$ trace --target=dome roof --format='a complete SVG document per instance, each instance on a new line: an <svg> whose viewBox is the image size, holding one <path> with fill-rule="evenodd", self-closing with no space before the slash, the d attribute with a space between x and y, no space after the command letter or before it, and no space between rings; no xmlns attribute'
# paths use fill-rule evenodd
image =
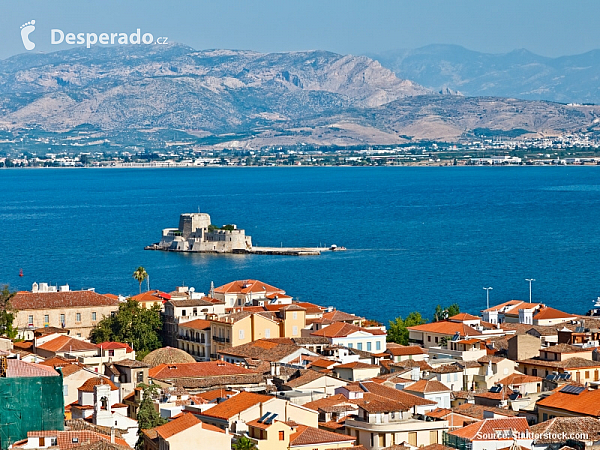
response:
<svg viewBox="0 0 600 450"><path fill-rule="evenodd" d="M153 368L161 364L167 364L190 363L196 362L192 356L180 349L169 347L164 347L151 352L143 358L143 362L147 364L152 368Z"/></svg>

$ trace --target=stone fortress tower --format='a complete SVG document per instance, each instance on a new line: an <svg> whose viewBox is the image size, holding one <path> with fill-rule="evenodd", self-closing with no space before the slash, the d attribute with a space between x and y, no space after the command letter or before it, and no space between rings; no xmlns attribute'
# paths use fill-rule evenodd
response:
<svg viewBox="0 0 600 450"><path fill-rule="evenodd" d="M186 213L180 215L179 227L163 229L162 234L162 238L158 246L162 250L189 252L232 253L244 253L252 250L252 246L251 237L245 235L245 231L241 229L237 229L236 225L229 225L219 228L211 225L210 215L205 213Z"/></svg>

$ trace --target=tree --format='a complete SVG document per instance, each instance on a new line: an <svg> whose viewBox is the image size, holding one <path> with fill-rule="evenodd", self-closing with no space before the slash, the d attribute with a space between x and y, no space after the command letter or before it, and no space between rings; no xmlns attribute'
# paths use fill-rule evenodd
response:
<svg viewBox="0 0 600 450"><path fill-rule="evenodd" d="M435 309L433 321L435 322L445 320L449 317L451 317L460 313L460 308L457 303L453 303L453 304L447 307L443 308L438 304Z"/></svg>
<svg viewBox="0 0 600 450"><path fill-rule="evenodd" d="M390 321L387 336L387 341L404 345L408 345L409 341L409 332L408 327L424 324L426 321L419 312L412 312L404 319L400 316L393 321Z"/></svg>
<svg viewBox="0 0 600 450"><path fill-rule="evenodd" d="M5 336L13 340L18 335L18 330L13 328L13 324L16 312L10 302L11 298L15 295L15 292L11 292L8 286L5 284L0 292L0 336Z"/></svg>
<svg viewBox="0 0 600 450"><path fill-rule="evenodd" d="M125 303L120 304L116 314L103 318L92 330L90 334L90 338L93 343L99 343L109 341L128 343L135 349L137 358L141 359L151 351L162 347L161 333L162 329L162 319L160 313L160 305L155 305L149 309L142 308L138 302L129 298Z"/></svg>
<svg viewBox="0 0 600 450"><path fill-rule="evenodd" d="M143 450L144 446L143 429L150 429L165 424L167 421L161 417L154 407L153 398L157 393L157 387L154 385L147 385L141 384L138 386L143 388L143 397L139 407L137 415L138 425L138 440L135 446L136 450Z"/></svg>
<svg viewBox="0 0 600 450"><path fill-rule="evenodd" d="M139 292L141 295L141 285L144 280L148 277L148 275L145 269L141 266L135 270L133 274L133 278L136 279L139 283Z"/></svg>
<svg viewBox="0 0 600 450"><path fill-rule="evenodd" d="M235 450L253 450L257 449L257 447L255 443L249 438L245 436L241 436L237 441L236 443L232 444L232 449Z"/></svg>

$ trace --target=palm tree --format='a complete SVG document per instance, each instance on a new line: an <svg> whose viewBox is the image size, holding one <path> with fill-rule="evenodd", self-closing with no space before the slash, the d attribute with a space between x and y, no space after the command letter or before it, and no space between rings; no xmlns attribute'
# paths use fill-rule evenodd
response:
<svg viewBox="0 0 600 450"><path fill-rule="evenodd" d="M233 450L256 450L257 448L256 444L250 439L249 438L245 436L241 436L237 441L237 442L232 445Z"/></svg>
<svg viewBox="0 0 600 450"><path fill-rule="evenodd" d="M141 285L144 280L148 277L148 275L145 269L141 266L137 268L133 274L133 278L136 279L139 283L139 291L141 295Z"/></svg>

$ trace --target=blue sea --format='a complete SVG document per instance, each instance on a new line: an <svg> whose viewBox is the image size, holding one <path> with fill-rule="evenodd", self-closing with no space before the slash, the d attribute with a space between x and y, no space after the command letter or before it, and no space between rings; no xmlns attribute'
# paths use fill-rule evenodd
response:
<svg viewBox="0 0 600 450"><path fill-rule="evenodd" d="M213 280L215 287L236 279L258 279L281 288L297 299L338 308L384 322L416 310L431 318L435 305L458 303L464 311L476 313L487 303L483 287L491 286L490 303L529 298L528 278L533 278L533 301L584 314L600 294L600 167L395 167L385 168L307 167L289 168L259 168L135 169L0 169L0 282L16 290L29 290L33 281L69 285L74 289L94 287L97 292L130 295L138 293L138 284L131 275L138 266L146 267L152 288L170 291L182 283L207 293ZM177 226L180 212L209 212L215 225L234 223L251 235L255 246L310 246L335 244L349 248L346 252L327 252L320 256L206 255L144 251L144 246L160 240L161 228Z"/></svg>

